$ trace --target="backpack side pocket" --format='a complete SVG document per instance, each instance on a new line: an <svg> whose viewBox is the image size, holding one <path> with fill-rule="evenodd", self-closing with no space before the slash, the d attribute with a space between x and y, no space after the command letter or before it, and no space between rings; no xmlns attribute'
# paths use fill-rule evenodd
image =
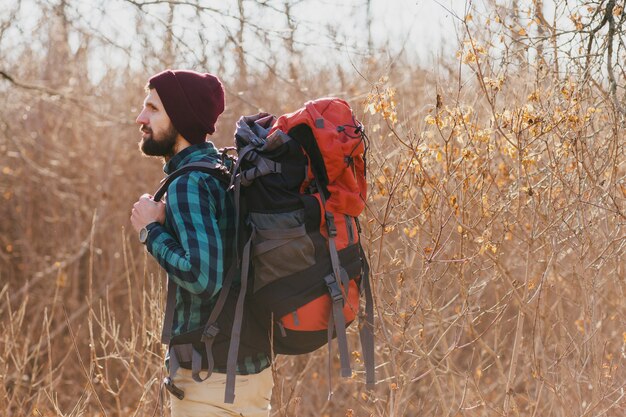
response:
<svg viewBox="0 0 626 417"><path fill-rule="evenodd" d="M262 287L283 277L302 271L315 264L315 248L313 242L306 232L304 221L304 209L282 213L259 213L251 212L248 217L255 231L255 236L252 243L252 261L254 269L254 292L258 291Z"/></svg>

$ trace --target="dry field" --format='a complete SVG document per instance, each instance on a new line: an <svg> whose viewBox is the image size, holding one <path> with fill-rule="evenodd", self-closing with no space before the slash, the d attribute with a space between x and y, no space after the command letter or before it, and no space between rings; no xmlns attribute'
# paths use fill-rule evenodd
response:
<svg viewBox="0 0 626 417"><path fill-rule="evenodd" d="M332 57L321 68L306 57L306 45L289 36L280 41L284 59L259 63L241 41L247 30L260 37L268 34L244 18L249 2L237 1L239 19L229 36L205 49L191 56L185 40L169 29L178 10L221 23L215 10L187 5L193 1L170 2L164 18L150 24L150 8L139 1L117 1L137 15L133 35L139 48L131 50L76 19L77 0L13 2L0 13L0 377L0 415L13 416L169 416L160 388L164 352L159 340L166 277L138 243L129 221L130 207L140 194L154 190L162 174L160 161L140 157L136 144L139 138L134 120L143 99L143 85L150 74L169 66L188 66L224 75L228 103L214 139L220 146L230 145L235 119L262 109L277 114L296 109L307 99L332 94L348 99L369 133L368 176L371 192L361 221L375 291L377 384L372 392L365 388L355 326L351 328L355 375L346 380L333 373L330 402L326 348L307 356L276 358L272 416L392 417L411 416L626 416L626 69L626 16L623 0L555 1L543 6L557 12L552 20L541 12L543 1L489 1L454 18L459 53L440 57L436 72L427 71L400 53L390 58L375 47L349 65ZM271 6L296 27L299 17L290 15L290 2L276 2ZM44 12L35 23L23 17L25 6ZM96 82L86 76L96 65L103 76ZM129 65L112 65L117 56L125 57ZM103 45L116 52L103 60Z"/></svg>

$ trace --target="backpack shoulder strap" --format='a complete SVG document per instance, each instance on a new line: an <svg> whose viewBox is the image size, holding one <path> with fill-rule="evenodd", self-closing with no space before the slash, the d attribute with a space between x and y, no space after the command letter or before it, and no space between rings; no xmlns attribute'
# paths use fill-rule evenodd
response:
<svg viewBox="0 0 626 417"><path fill-rule="evenodd" d="M178 177L186 173L194 171L201 171L210 174L227 186L230 180L230 176L227 167L219 163L209 162L204 162L200 161L187 164L170 174L162 180L158 189L153 196L154 201L160 201L166 192L170 184Z"/></svg>

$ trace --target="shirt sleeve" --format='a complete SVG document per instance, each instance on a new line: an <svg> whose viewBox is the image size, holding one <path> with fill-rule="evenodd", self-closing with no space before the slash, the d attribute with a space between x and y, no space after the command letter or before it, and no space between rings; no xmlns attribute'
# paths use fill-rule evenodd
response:
<svg viewBox="0 0 626 417"><path fill-rule="evenodd" d="M166 227L158 224L150 228L146 245L148 250L155 258L177 285L194 294L207 294L210 298L217 293L222 285L224 270L224 251L222 239L215 214L215 198L209 187L218 185L210 180L204 181L206 174L192 172L176 179L169 185L166 200Z"/></svg>

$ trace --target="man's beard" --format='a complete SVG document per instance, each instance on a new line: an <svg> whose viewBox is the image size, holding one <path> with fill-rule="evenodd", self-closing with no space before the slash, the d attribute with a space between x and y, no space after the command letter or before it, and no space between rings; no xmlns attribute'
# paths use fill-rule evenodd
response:
<svg viewBox="0 0 626 417"><path fill-rule="evenodd" d="M174 126L170 125L169 129L160 135L161 136L155 138L154 132L149 127L142 126L141 130L149 134L139 142L140 151L145 155L150 156L171 157L174 153L174 148L178 134L178 133Z"/></svg>

